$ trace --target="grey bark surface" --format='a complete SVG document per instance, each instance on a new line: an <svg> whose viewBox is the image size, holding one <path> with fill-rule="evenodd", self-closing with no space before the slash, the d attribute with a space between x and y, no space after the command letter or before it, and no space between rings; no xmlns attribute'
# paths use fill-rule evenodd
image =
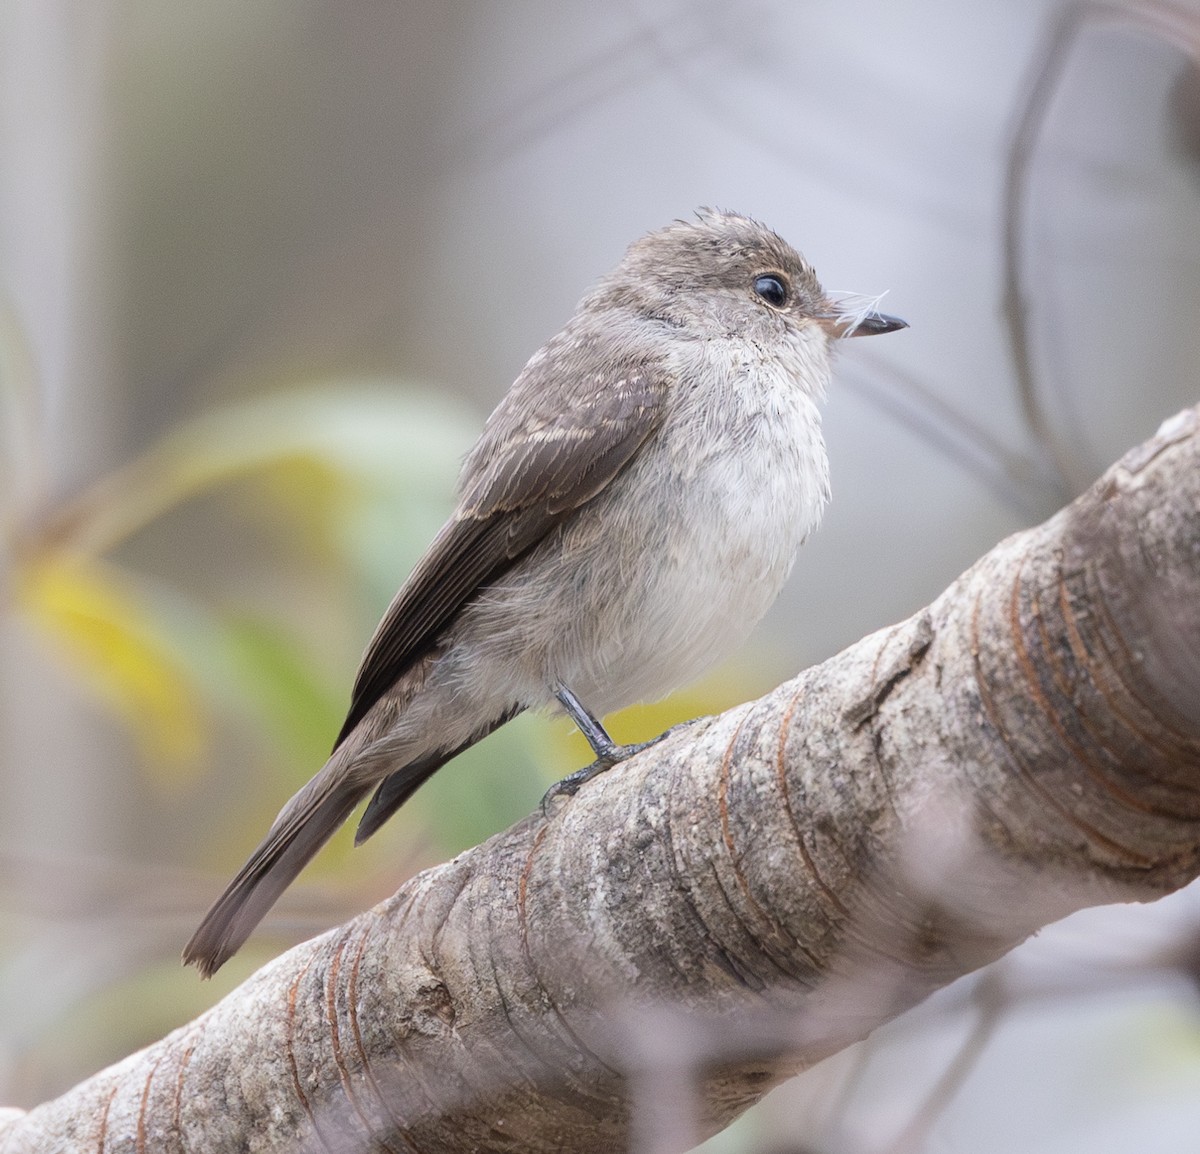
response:
<svg viewBox="0 0 1200 1154"><path fill-rule="evenodd" d="M1083 496L1043 525L1004 540L920 614L865 639L758 700L697 723L585 787L578 796L413 879L384 904L276 959L196 1021L27 1114L0 1112L0 1151L330 1151L597 1150L680 1148L724 1125L784 1077L854 1042L944 984L999 957L1046 923L1090 904L1154 900L1200 873L1200 410L1187 410L1115 465Z"/></svg>

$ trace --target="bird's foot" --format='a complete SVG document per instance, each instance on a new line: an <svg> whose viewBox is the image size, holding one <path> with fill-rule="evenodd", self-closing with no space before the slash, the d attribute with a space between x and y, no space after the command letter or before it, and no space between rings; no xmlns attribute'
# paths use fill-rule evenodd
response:
<svg viewBox="0 0 1200 1154"><path fill-rule="evenodd" d="M674 726L654 738L638 743L618 744L609 740L592 763L578 770L551 786L544 795L540 803L543 816L547 816L550 803L559 796L574 796L582 785L631 757L661 742L673 734L692 725L692 720Z"/></svg>

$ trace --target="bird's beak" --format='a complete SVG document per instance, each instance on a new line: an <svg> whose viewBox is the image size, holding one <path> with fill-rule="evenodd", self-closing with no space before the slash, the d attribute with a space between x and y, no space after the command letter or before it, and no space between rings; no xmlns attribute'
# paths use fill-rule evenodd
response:
<svg viewBox="0 0 1200 1154"><path fill-rule="evenodd" d="M907 322L897 317L872 311L865 314L848 311L844 312L835 307L815 317L831 338L838 339L891 332L908 327Z"/></svg>

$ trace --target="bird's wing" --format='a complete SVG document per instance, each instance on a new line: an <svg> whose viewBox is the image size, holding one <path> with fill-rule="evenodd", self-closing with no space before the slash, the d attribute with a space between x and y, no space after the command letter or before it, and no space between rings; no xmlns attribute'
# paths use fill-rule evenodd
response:
<svg viewBox="0 0 1200 1154"><path fill-rule="evenodd" d="M339 745L412 663L428 652L459 609L484 587L497 579L570 513L597 495L625 466L662 421L670 374L657 364L632 357L610 364L604 373L575 373L564 391L561 360L550 354L531 361L491 418L463 468L457 512L441 530L389 607L367 648L353 687L350 709L334 748Z"/></svg>

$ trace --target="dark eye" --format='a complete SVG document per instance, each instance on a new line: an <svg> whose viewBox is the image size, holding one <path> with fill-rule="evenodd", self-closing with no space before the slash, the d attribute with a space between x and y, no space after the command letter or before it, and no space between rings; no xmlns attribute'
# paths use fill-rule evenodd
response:
<svg viewBox="0 0 1200 1154"><path fill-rule="evenodd" d="M789 295L787 284L780 276L773 274L765 274L756 278L753 284L753 292L772 307L781 308L787 304Z"/></svg>

